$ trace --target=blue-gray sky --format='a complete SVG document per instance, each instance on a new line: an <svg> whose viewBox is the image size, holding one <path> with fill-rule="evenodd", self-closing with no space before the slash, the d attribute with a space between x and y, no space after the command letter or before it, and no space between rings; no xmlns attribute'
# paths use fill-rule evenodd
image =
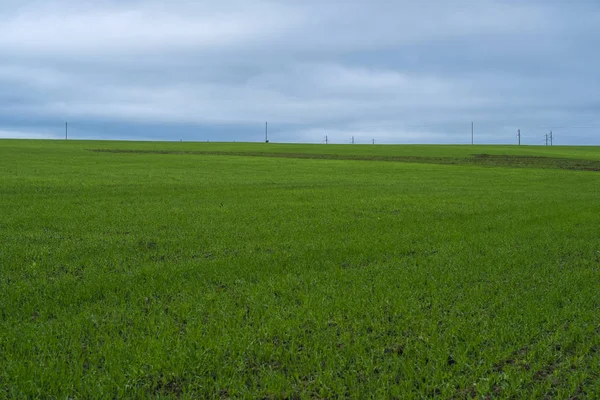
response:
<svg viewBox="0 0 600 400"><path fill-rule="evenodd" d="M263 137L264 121L269 120L271 140L285 142L322 142L326 134L333 143L367 142L374 138L379 143L469 143L471 121L475 122L477 143L514 143L517 128L522 130L524 143L540 145L551 128L559 144L600 144L600 3L596 1L524 0L430 0L421 2L397 0L278 0L208 0L204 1L110 0L87 2L76 0L32 1L0 0L0 137L62 138L65 120L69 120L71 138L239 141L260 141Z"/></svg>

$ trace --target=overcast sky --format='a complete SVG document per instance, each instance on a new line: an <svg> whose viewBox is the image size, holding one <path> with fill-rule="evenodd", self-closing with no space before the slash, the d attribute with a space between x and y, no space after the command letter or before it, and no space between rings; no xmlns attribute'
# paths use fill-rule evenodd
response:
<svg viewBox="0 0 600 400"><path fill-rule="evenodd" d="M475 140L480 143L515 143L517 128L522 130L524 144L544 144L544 135L552 129L559 144L600 144L600 1L520 0L427 0L423 1L353 0L208 0L204 1L110 0L87 2L76 0L30 1L0 0L0 137L64 137L64 121L69 121L71 138L238 141L259 141L264 139L264 123L268 120L272 142L322 142L326 134L333 143L365 142L390 143L471 143L471 121L475 121Z"/></svg>

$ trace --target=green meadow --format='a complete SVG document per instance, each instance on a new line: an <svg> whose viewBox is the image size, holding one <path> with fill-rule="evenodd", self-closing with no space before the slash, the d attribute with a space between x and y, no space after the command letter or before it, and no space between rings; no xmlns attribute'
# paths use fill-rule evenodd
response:
<svg viewBox="0 0 600 400"><path fill-rule="evenodd" d="M90 399L95 398L254 398L277 399L381 398L415 399L522 398L600 398L600 147L328 145L1 140L0 145L0 398Z"/></svg>

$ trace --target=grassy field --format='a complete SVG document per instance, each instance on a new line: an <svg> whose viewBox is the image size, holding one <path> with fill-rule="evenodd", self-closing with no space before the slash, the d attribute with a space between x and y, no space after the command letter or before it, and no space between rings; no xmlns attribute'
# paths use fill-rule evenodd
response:
<svg viewBox="0 0 600 400"><path fill-rule="evenodd" d="M0 397L15 398L370 398L600 398L600 171L600 147L296 145L264 144L37 141L1 140L0 145Z"/></svg>

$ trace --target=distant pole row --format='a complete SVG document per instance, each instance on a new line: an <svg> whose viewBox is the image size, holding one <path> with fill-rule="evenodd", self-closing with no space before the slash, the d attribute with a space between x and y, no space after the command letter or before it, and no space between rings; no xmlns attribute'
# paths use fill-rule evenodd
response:
<svg viewBox="0 0 600 400"><path fill-rule="evenodd" d="M550 133L545 135L546 141L546 146L548 146L549 141L551 147L553 144L553 133L551 130ZM474 121L472 121L471 124L471 145L474 145ZM521 139L522 135L521 133L521 129L517 130L518 145L520 146L521 144ZM325 135L324 143L329 144L330 142L328 138L328 135ZM351 138L351 144L355 144L355 138L353 135ZM373 137L372 142L372 144L375 144L375 140ZM265 132L265 141L268 142L267 138Z"/></svg>
<svg viewBox="0 0 600 400"><path fill-rule="evenodd" d="M545 145L548 146L548 144L553 147L553 131L551 131L545 135ZM471 125L471 144L474 145L474 123L472 120ZM268 122L265 122L265 143L269 143L268 134ZM518 145L521 146L521 129L517 130ZM65 122L65 140L68 140L68 122ZM329 144L329 140L327 134L325 137L325 144ZM356 137L352 136L351 141L352 144L355 144L355 138ZM372 139L372 144L375 144L375 138Z"/></svg>
<svg viewBox="0 0 600 400"><path fill-rule="evenodd" d="M549 146L547 145L553 146L553 132L552 130L548 133L550 134L545 134L545 146ZM521 138L522 136L521 131L519 128L517 131L518 145L521 145Z"/></svg>

